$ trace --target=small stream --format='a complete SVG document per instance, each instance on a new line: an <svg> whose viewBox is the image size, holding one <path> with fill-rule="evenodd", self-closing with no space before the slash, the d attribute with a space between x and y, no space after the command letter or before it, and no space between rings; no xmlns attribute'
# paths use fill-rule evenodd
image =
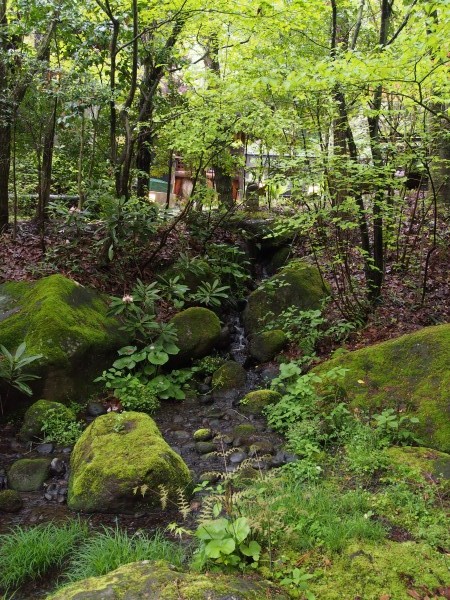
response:
<svg viewBox="0 0 450 600"><path fill-rule="evenodd" d="M273 371L267 365L264 369L248 368L246 388L217 393L208 389L209 378L198 384L197 392L188 395L184 401L163 401L154 418L163 436L173 449L182 456L193 474L194 480L206 479L209 472L233 471L245 459L254 458L258 468L266 469L278 466L287 461L282 449L283 441L281 437L268 430L263 417L243 415L239 410L239 401L249 390L263 387L267 372L273 376ZM67 486L68 469L70 462L70 448L51 448L48 454L48 445L26 444L18 441L17 436L20 425L0 425L0 487L10 465L20 458L33 458L45 455L53 459L58 458L66 467L60 472L55 474L47 481L42 491L21 493L24 505L18 513L2 513L0 521L0 533L4 533L14 526L29 526L50 521L59 521L75 516L67 507L64 497L54 491ZM107 514L81 515L94 527L117 524L131 532L141 529L150 530L165 526L168 522L176 520L176 516L156 508L139 514ZM239 314L232 314L227 321L230 334L229 349L222 354L244 366L248 366L247 342ZM210 428L214 435L212 442L218 454L199 454L192 436L200 428ZM245 423L254 426L254 433L244 440L234 433L234 427ZM257 460L256 452L250 448L261 441L270 452L272 459ZM225 461L221 454L233 448L237 449ZM88 423L94 418L83 415Z"/></svg>

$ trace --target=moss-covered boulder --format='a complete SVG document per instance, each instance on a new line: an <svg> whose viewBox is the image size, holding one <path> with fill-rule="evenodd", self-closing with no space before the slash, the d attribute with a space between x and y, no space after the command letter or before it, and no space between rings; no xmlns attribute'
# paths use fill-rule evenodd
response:
<svg viewBox="0 0 450 600"><path fill-rule="evenodd" d="M215 391L224 391L241 388L245 386L247 374L245 370L241 365L234 361L226 361L219 369L215 371L212 377L212 386Z"/></svg>
<svg viewBox="0 0 450 600"><path fill-rule="evenodd" d="M98 417L83 433L75 445L71 457L71 473L69 481L68 502L69 509L87 512L117 512L133 510L137 508L159 505L160 485L164 485L172 497L179 488L185 489L191 482L190 472L181 457L172 450L162 437L153 419L144 413L132 412L110 413Z"/></svg>
<svg viewBox="0 0 450 600"><path fill-rule="evenodd" d="M262 600L282 600L288 597L269 582L253 577L213 573L203 574L180 572L166 562L162 561L142 561L123 566L102 577L91 578L74 583L47 597L47 600L103 600L107 598L137 600Z"/></svg>
<svg viewBox="0 0 450 600"><path fill-rule="evenodd" d="M294 306L301 310L316 309L320 307L321 302L329 293L329 288L324 282L318 269L301 260L296 260L291 262L277 274L270 278L259 288L250 294L243 316L245 329L248 334L258 333L265 324L291 306Z"/></svg>
<svg viewBox="0 0 450 600"><path fill-rule="evenodd" d="M32 404L25 413L23 423L18 436L25 441L38 440L43 438L42 429L44 422L48 415L49 411L67 422L72 421L76 421L75 415L71 409L58 402L41 399Z"/></svg>
<svg viewBox="0 0 450 600"><path fill-rule="evenodd" d="M7 474L9 487L19 492L39 491L50 474L50 466L51 460L48 458L36 458L34 459L19 459L12 464Z"/></svg>
<svg viewBox="0 0 450 600"><path fill-rule="evenodd" d="M220 320L214 312L208 309L201 307L191 307L175 315L170 321L176 328L178 337L177 345L181 351L172 359L173 364L179 365L184 364L190 364L192 360L204 357L210 352L220 339L221 331Z"/></svg>
<svg viewBox="0 0 450 600"><path fill-rule="evenodd" d="M281 330L271 330L273 331L262 332L251 336L249 344L249 353L251 357L260 362L267 362L273 359L288 343L288 339L285 333Z"/></svg>
<svg viewBox="0 0 450 600"><path fill-rule="evenodd" d="M412 472L427 478L433 478L446 480L450 482L450 454L438 451L433 449L421 447L403 446L405 447L391 447L385 450L385 453L392 466L401 469L406 468Z"/></svg>
<svg viewBox="0 0 450 600"><path fill-rule="evenodd" d="M366 600L379 600L383 598L394 600L410 600L410 598L446 598L438 593L439 588L443 588L448 580L448 566L445 554L441 554L426 544L410 542L396 543L392 541L377 545L368 543L356 543L351 545L340 555L334 556L325 567L314 568L314 578L308 581L308 590L321 600L338 600L360 598Z"/></svg>
<svg viewBox="0 0 450 600"><path fill-rule="evenodd" d="M15 490L10 489L0 491L0 512L7 512L12 513L17 512L23 507L23 502L21 497L19 493Z"/></svg>
<svg viewBox="0 0 450 600"><path fill-rule="evenodd" d="M239 407L244 414L261 414L264 408L270 404L274 404L280 401L282 397L280 394L271 390L256 390L247 394L241 401Z"/></svg>
<svg viewBox="0 0 450 600"><path fill-rule="evenodd" d="M377 413L388 407L398 409L405 413L416 416L419 420L417 431L424 445L446 452L450 451L450 324L424 328L416 332L343 355L322 364L315 372L322 373L334 367L341 367L348 369L342 382L341 386L351 406Z"/></svg>
<svg viewBox="0 0 450 600"><path fill-rule="evenodd" d="M8 282L0 285L0 342L11 351L25 340L27 354L34 355L43 354L42 359L27 366L27 370L37 373L42 378L32 385L40 396L53 400L66 400L68 396L83 397L89 384L113 356L115 350L127 341L119 330L117 320L107 316L108 305L104 298L96 292L60 275L52 275L36 281Z"/></svg>

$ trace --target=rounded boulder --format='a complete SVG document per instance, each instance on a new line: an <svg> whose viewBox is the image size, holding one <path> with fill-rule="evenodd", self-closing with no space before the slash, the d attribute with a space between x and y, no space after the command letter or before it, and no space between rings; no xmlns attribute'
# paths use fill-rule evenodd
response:
<svg viewBox="0 0 450 600"><path fill-rule="evenodd" d="M127 512L158 505L163 485L172 498L179 488L185 489L191 484L191 476L188 468L180 456L172 450L162 437L154 421L147 414L129 411L120 414L112 412L98 417L83 433L77 442L72 453L68 497L68 506L73 510L88 512Z"/></svg>

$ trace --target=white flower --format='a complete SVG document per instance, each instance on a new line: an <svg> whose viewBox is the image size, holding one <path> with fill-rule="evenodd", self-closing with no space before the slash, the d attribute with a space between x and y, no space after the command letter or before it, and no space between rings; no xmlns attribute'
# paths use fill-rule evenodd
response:
<svg viewBox="0 0 450 600"><path fill-rule="evenodd" d="M133 296L127 294L123 296L122 301L127 304L132 303L133 301Z"/></svg>

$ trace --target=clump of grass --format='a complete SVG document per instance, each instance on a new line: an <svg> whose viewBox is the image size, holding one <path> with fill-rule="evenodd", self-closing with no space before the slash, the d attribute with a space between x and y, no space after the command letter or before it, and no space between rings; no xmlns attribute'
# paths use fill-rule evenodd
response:
<svg viewBox="0 0 450 600"><path fill-rule="evenodd" d="M42 576L51 568L60 567L77 543L87 535L88 531L87 526L78 520L74 520L61 525L49 524L36 526L29 529L24 529L18 526L9 533L0 536L0 587L7 592L18 587L28 579L36 579Z"/></svg>
<svg viewBox="0 0 450 600"><path fill-rule="evenodd" d="M178 545L166 539L161 532L157 532L152 537L140 532L130 535L126 532L118 529L105 528L102 532L96 533L76 550L68 567L67 578L71 581L77 581L90 577L103 575L125 564L143 560L166 560L171 563L179 566L183 563L185 556L183 549Z"/></svg>

